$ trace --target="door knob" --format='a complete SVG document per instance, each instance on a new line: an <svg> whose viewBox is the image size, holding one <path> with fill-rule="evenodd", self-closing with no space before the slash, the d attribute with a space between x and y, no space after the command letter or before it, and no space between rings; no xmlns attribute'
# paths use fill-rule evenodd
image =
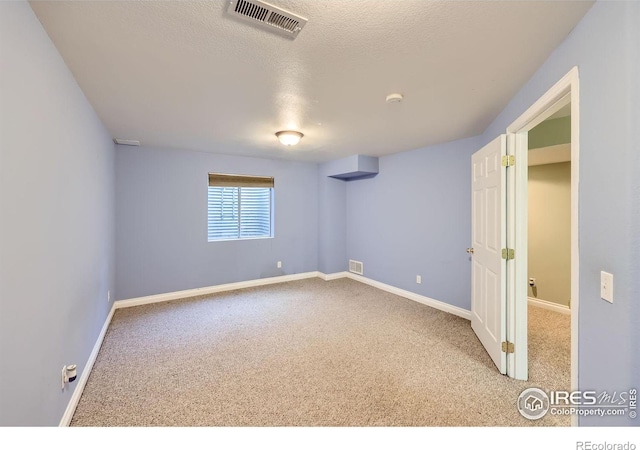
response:
<svg viewBox="0 0 640 450"><path fill-rule="evenodd" d="M467 248L466 251L467 253L472 254L474 253L474 249L472 248Z"/></svg>

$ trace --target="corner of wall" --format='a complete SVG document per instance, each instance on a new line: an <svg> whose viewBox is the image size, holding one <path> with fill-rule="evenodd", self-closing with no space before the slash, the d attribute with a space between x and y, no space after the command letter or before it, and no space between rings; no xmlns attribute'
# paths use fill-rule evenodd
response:
<svg viewBox="0 0 640 450"><path fill-rule="evenodd" d="M318 172L318 271L325 273L341 272L347 270L346 247L346 181L331 178L327 175L331 170L331 162L319 165Z"/></svg>

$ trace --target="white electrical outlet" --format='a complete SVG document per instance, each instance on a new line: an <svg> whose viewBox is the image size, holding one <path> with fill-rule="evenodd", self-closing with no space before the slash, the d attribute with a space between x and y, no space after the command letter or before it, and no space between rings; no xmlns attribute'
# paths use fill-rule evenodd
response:
<svg viewBox="0 0 640 450"><path fill-rule="evenodd" d="M421 284L422 280L421 275L417 275L416 278L416 282L417 284Z"/></svg>
<svg viewBox="0 0 640 450"><path fill-rule="evenodd" d="M613 304L613 275L607 272L601 271L601 287L600 285L601 290L600 294L601 298Z"/></svg>
<svg viewBox="0 0 640 450"><path fill-rule="evenodd" d="M279 261L277 263L277 268L282 268L282 263L283 262Z"/></svg>

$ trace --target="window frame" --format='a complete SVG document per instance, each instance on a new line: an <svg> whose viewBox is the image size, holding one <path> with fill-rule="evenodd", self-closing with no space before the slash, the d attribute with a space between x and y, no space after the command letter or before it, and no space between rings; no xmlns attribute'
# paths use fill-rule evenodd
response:
<svg viewBox="0 0 640 450"><path fill-rule="evenodd" d="M207 187L207 242L218 242L241 241L271 239L275 238L275 231L274 226L275 222L274 218L275 214L274 207L275 203L274 199L275 195L275 187L272 180L272 187L233 186L228 185L222 186L218 186L209 184ZM209 233L209 228L210 224L209 219L209 188L227 188L238 189L238 215L237 219L238 223L238 237L224 237L211 239ZM254 188L269 189L269 235L252 236L244 237L240 236L241 232L242 212L241 189L244 188ZM237 175L227 175L230 177L245 178L252 178L251 176ZM210 173L209 176L213 175L228 176L224 174L214 174ZM257 177L260 178L269 178L274 179L271 177Z"/></svg>

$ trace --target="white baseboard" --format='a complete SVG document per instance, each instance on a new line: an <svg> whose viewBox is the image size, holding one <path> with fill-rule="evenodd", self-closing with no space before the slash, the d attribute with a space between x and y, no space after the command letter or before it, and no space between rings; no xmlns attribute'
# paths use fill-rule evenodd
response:
<svg viewBox="0 0 640 450"><path fill-rule="evenodd" d="M231 283L154 295L128 299L114 302L114 309L130 307L198 296L240 289L267 285L317 277L323 280L328 281L344 278L349 278L394 294L461 317L470 320L471 316L470 311L424 296L349 272L341 272L326 274L322 272L310 272Z"/></svg>
<svg viewBox="0 0 640 450"><path fill-rule="evenodd" d="M528 304L532 306L538 307L550 310L564 314L568 315L572 314L571 313L570 307L545 300L529 297L528 298Z"/></svg>
<svg viewBox="0 0 640 450"><path fill-rule="evenodd" d="M316 277L320 276L318 271L265 278L206 287L192 289L128 299L114 302L115 309L155 303L204 295L234 290L267 285Z"/></svg>
<svg viewBox="0 0 640 450"><path fill-rule="evenodd" d="M346 276L349 278L385 291L417 302L425 305L445 312L450 313L465 319L471 320L471 311L461 308L409 291L392 286L384 283L351 273L346 273Z"/></svg>
<svg viewBox="0 0 640 450"><path fill-rule="evenodd" d="M345 271L344 272L340 272L328 274L322 273L323 272L318 272L318 277L325 281L329 281L338 279L343 278L347 278L349 275L349 273Z"/></svg>
<svg viewBox="0 0 640 450"><path fill-rule="evenodd" d="M59 424L60 427L68 427L71 421L84 389L88 380L90 374L99 352L101 346L113 316L116 308L114 303L105 321L98 337L95 343L91 353L78 379L78 383L75 388Z"/></svg>

